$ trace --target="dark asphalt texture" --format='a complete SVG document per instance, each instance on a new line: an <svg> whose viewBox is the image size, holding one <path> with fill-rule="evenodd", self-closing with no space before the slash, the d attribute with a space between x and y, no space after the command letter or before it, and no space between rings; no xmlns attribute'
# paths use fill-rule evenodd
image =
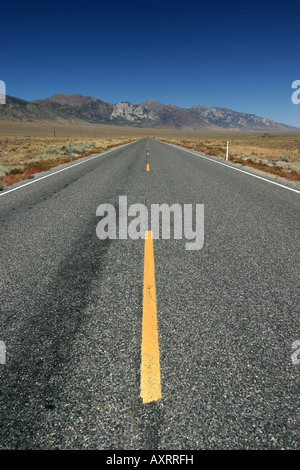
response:
<svg viewBox="0 0 300 470"><path fill-rule="evenodd" d="M149 138L150 156L150 171L146 172L147 138L122 147L47 178L0 197L0 340L6 343L6 364L0 364L0 449L150 449L154 450L225 449L299 449L299 378L300 366L292 363L292 342L300 340L299 315L299 194L215 163L214 159L208 160ZM154 240L155 267L162 392L162 400L144 405L140 397L140 375L144 240L98 240L96 208L103 203L113 204L118 211L119 195L128 196L128 205L141 202L149 208L152 203L205 204L205 242L200 251L185 251L186 240Z"/></svg>

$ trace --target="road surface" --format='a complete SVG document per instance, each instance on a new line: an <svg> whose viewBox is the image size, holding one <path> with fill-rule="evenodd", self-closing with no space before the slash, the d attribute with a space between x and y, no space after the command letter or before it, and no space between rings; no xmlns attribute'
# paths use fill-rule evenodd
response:
<svg viewBox="0 0 300 470"><path fill-rule="evenodd" d="M54 169L48 178L29 180L14 190L0 193L0 226L1 236L0 259L0 339L6 350L5 363L0 364L0 449L286 449L299 449L299 366L293 344L300 340L299 319L299 192L269 182L233 168L231 163L219 164L214 160L147 138L101 155ZM139 203L150 209L151 204L204 204L204 244L200 250L186 250L186 240L153 239L156 320L151 331L157 330L159 374L161 396L147 402L141 398L142 327L144 307L144 239L98 239L96 229L99 219L95 213L99 204L111 204L119 211L119 196L127 196L128 205Z"/></svg>

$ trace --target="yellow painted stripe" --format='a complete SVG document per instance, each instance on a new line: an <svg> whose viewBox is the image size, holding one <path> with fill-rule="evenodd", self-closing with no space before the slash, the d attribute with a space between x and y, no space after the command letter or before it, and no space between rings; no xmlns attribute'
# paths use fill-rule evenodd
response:
<svg viewBox="0 0 300 470"><path fill-rule="evenodd" d="M155 277L154 258L152 232L147 230L145 239L144 266L143 308L142 333L141 368L141 397L144 403L148 403L162 398L161 389L159 349L157 322L156 294L155 283Z"/></svg>
<svg viewBox="0 0 300 470"><path fill-rule="evenodd" d="M147 171L150 171L150 168L148 163L147 166Z"/></svg>
<svg viewBox="0 0 300 470"><path fill-rule="evenodd" d="M149 156L149 152L147 152L147 156Z"/></svg>

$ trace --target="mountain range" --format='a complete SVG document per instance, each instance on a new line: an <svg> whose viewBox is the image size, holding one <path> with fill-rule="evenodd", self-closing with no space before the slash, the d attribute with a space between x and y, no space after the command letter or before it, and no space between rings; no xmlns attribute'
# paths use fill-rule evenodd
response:
<svg viewBox="0 0 300 470"><path fill-rule="evenodd" d="M27 101L8 96L5 105L0 105L0 121L24 121L28 122L41 121L81 124L106 124L150 128L159 128L205 130L219 130L223 129L240 130L271 131L282 132L300 130L256 115L234 111L226 108L201 105L196 105L190 108L181 108L171 104L166 105L152 99L140 104L133 104L128 101L116 103L107 103L96 98L77 94L70 95L56 94L49 98L32 101Z"/></svg>

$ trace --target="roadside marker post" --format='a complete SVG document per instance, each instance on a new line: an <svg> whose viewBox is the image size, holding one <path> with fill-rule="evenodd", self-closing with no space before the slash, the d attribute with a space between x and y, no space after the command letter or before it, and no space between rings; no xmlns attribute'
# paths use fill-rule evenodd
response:
<svg viewBox="0 0 300 470"><path fill-rule="evenodd" d="M72 155L71 142L69 145L70 158L70 162L72 162Z"/></svg>
<svg viewBox="0 0 300 470"><path fill-rule="evenodd" d="M228 162L229 150L229 143L227 140L227 146L226 155L226 159Z"/></svg>

